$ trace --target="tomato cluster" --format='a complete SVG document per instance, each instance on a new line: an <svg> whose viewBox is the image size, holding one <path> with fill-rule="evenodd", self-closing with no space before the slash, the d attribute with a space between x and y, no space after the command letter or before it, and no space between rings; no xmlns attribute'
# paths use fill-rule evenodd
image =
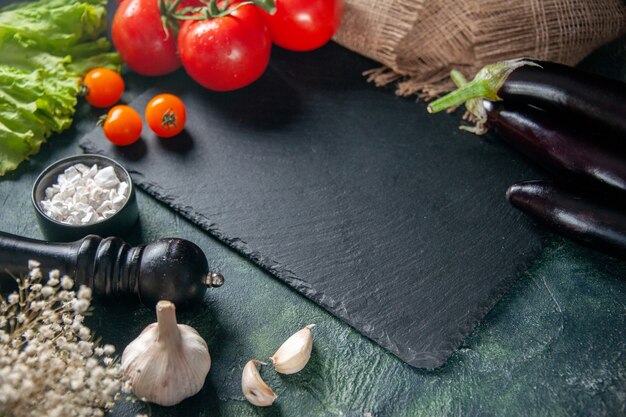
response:
<svg viewBox="0 0 626 417"><path fill-rule="evenodd" d="M151 99L146 106L144 115L147 123L151 130L158 136L164 138L170 138L180 133L184 128L186 120L186 109L180 98L170 94L159 94ZM103 132L108 140L115 145L124 146L135 143L141 135L143 123L139 113L131 107L126 105L117 105L110 109L102 121Z"/></svg>
<svg viewBox="0 0 626 417"><path fill-rule="evenodd" d="M329 41L338 28L343 14L343 0L261 0L225 2L214 0L123 0L119 6L113 19L112 32L113 42L120 55L129 68L142 75L154 76L168 74L182 66L193 79L206 88L217 91L227 91L244 87L260 77L268 65L272 43L289 50L300 51L309 51L320 47Z"/></svg>
<svg viewBox="0 0 626 417"><path fill-rule="evenodd" d="M180 98L171 94L159 94L151 99L145 107L145 118L151 130L159 137L168 138L179 134L184 128L186 120L186 109ZM120 100L124 92L125 84L119 73L107 68L94 68L86 74L83 80L82 93L86 101L95 107L111 107ZM139 113L134 109L126 105L116 105L109 110L106 116L101 118L101 122L105 136L114 144L120 146L130 145L138 140L141 134L143 123Z"/></svg>

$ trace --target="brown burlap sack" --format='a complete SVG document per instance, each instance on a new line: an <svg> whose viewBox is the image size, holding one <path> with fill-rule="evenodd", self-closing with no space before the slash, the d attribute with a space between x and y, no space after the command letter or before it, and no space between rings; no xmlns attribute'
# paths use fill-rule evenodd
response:
<svg viewBox="0 0 626 417"><path fill-rule="evenodd" d="M386 65L368 73L370 79L380 85L398 80L398 95L419 93L429 97L450 87L445 81L451 68L457 68L471 77L484 65L495 61L525 56L572 65L577 63L594 49L626 33L626 2L622 0L345 0L344 22L335 37L337 43Z"/></svg>

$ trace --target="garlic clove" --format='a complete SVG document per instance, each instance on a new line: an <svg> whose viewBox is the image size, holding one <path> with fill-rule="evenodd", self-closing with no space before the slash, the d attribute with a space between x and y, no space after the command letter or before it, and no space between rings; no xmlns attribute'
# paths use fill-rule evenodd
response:
<svg viewBox="0 0 626 417"><path fill-rule="evenodd" d="M267 384L263 380L257 368L257 365L266 365L266 364L257 360L250 360L245 366L243 370L241 383L244 396L250 403L256 406L263 407L271 406L277 397L277 396Z"/></svg>
<svg viewBox="0 0 626 417"><path fill-rule="evenodd" d="M157 322L146 327L138 337L127 346L122 355L121 365L125 375L130 380L133 393L138 397L163 406L169 406L174 405L187 398L194 395L201 390L211 365L211 360L206 343L194 328L189 326L176 324L175 305L168 301L159 301L156 308L157 314Z"/></svg>
<svg viewBox="0 0 626 417"><path fill-rule="evenodd" d="M296 373L303 369L309 361L312 349L313 341L313 335L311 330L316 324L310 324L297 332L287 339L270 359L274 366L276 371L283 374L291 374Z"/></svg>

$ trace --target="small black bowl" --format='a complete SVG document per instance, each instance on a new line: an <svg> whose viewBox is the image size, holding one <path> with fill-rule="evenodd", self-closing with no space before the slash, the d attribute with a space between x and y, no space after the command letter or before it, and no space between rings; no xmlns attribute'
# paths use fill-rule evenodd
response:
<svg viewBox="0 0 626 417"><path fill-rule="evenodd" d="M131 231L133 225L137 222L139 214L133 182L127 170L117 162L107 157L94 154L85 154L70 157L60 160L47 167L37 178L32 189L32 201L40 228L45 238L50 241L68 242L78 240L90 234L94 234L103 237L113 236L124 237ZM89 225L75 225L60 222L47 216L41 206L41 201L45 199L45 190L57 182L58 175L62 174L67 168L79 163L89 166L96 165L100 168L112 165L120 181L126 181L129 185L129 193L126 201L120 210L107 219Z"/></svg>

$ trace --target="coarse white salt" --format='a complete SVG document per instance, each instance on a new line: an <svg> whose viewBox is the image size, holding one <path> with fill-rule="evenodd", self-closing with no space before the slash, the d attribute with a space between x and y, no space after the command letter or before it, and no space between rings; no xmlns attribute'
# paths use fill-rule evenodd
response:
<svg viewBox="0 0 626 417"><path fill-rule="evenodd" d="M49 217L63 223L75 225L84 225L96 223L110 217L121 209L128 198L129 190L129 184L125 181L119 180L112 165L100 168L95 164L90 167L80 163L69 167L57 177L57 182L45 190L45 199L40 203L45 214Z"/></svg>

